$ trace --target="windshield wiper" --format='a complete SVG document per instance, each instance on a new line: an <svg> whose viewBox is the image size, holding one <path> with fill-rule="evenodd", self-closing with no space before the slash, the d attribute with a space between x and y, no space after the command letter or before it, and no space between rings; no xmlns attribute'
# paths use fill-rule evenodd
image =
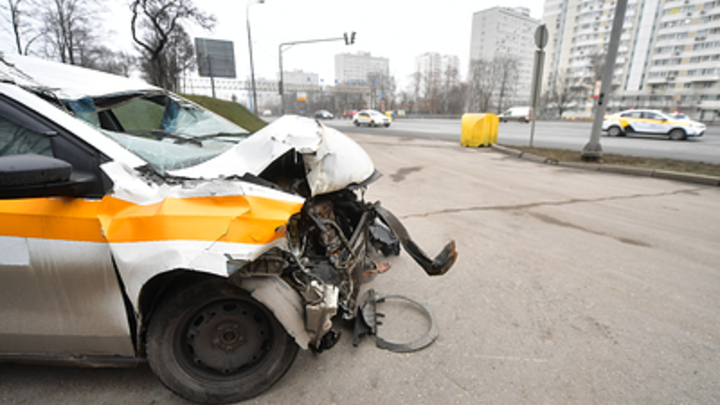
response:
<svg viewBox="0 0 720 405"><path fill-rule="evenodd" d="M192 138L188 138L172 134L167 133L161 130L154 130L150 131L129 131L126 133L134 135L149 135L154 137L158 140L165 138L169 138L174 139L176 144L191 143L201 147L203 146L199 140Z"/></svg>
<svg viewBox="0 0 720 405"><path fill-rule="evenodd" d="M234 133L220 132L218 133L200 136L193 138L194 140L201 141L227 136L228 137L246 137L250 134L248 133Z"/></svg>

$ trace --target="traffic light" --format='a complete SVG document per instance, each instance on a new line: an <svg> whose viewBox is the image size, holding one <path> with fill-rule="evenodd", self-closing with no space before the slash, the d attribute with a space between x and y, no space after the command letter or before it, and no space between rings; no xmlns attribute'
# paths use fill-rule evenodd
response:
<svg viewBox="0 0 720 405"><path fill-rule="evenodd" d="M356 32L351 32L351 33L349 36L348 33L344 33L344 38L346 45L350 45L354 44Z"/></svg>

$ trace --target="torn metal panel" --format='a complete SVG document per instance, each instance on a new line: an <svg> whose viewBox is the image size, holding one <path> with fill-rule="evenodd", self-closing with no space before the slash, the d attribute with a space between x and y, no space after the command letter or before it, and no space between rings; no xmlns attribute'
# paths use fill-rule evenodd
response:
<svg viewBox="0 0 720 405"><path fill-rule="evenodd" d="M297 151L303 158L307 171L307 179L313 196L340 190L350 185L361 183L372 176L375 171L374 165L368 155L357 143L338 131L306 118L294 116L285 116L280 118L235 146L230 150L215 158L191 168L169 172L179 177L207 178L229 177L243 172L258 175L276 160L291 150Z"/></svg>

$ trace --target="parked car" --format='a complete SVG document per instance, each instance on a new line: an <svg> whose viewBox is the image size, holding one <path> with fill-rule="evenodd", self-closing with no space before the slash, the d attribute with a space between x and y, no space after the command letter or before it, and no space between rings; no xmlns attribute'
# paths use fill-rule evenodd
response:
<svg viewBox="0 0 720 405"><path fill-rule="evenodd" d="M314 113L314 118L319 119L325 119L329 120L334 118L333 114L327 110L319 110Z"/></svg>
<svg viewBox="0 0 720 405"><path fill-rule="evenodd" d="M530 112L530 107L513 107L498 116L500 122L516 121L528 123L531 119Z"/></svg>
<svg viewBox="0 0 720 405"><path fill-rule="evenodd" d="M344 117L350 119L351 119L357 114L357 110L352 109L350 110L346 110L344 114Z"/></svg>
<svg viewBox="0 0 720 405"><path fill-rule="evenodd" d="M613 137L630 135L635 133L667 136L673 140L683 140L689 137L702 137L706 129L704 124L685 118L675 118L660 111L652 110L628 110L611 115L605 116L603 122L602 130L607 132L609 136Z"/></svg>
<svg viewBox="0 0 720 405"><path fill-rule="evenodd" d="M456 260L452 241L435 259L427 257L413 242L398 219L377 203L365 202L362 190L379 176L369 156L350 138L309 118L284 116L253 134L181 97L141 82L63 64L10 54L0 57L0 329L0 361L40 360L132 365L144 360L167 387L188 400L207 403L236 402L256 396L274 384L291 366L299 349L328 350L339 338L332 319L356 319L359 304L358 291L369 268L371 249L397 254L401 244L429 275L443 275Z"/></svg>
<svg viewBox="0 0 720 405"><path fill-rule="evenodd" d="M357 126L366 125L371 127L380 126L389 127L391 123L391 119L385 115L375 110L360 110L353 118L353 124Z"/></svg>

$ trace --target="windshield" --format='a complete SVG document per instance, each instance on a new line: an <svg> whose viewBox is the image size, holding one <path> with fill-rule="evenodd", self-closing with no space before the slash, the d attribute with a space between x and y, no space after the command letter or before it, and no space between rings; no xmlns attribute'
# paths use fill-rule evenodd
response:
<svg viewBox="0 0 720 405"><path fill-rule="evenodd" d="M72 100L65 100L66 105L80 118L101 130L101 132L151 164L161 175L169 170L176 170L194 166L221 154L249 135L246 130L213 113L183 99L163 93L134 93L130 94Z"/></svg>

